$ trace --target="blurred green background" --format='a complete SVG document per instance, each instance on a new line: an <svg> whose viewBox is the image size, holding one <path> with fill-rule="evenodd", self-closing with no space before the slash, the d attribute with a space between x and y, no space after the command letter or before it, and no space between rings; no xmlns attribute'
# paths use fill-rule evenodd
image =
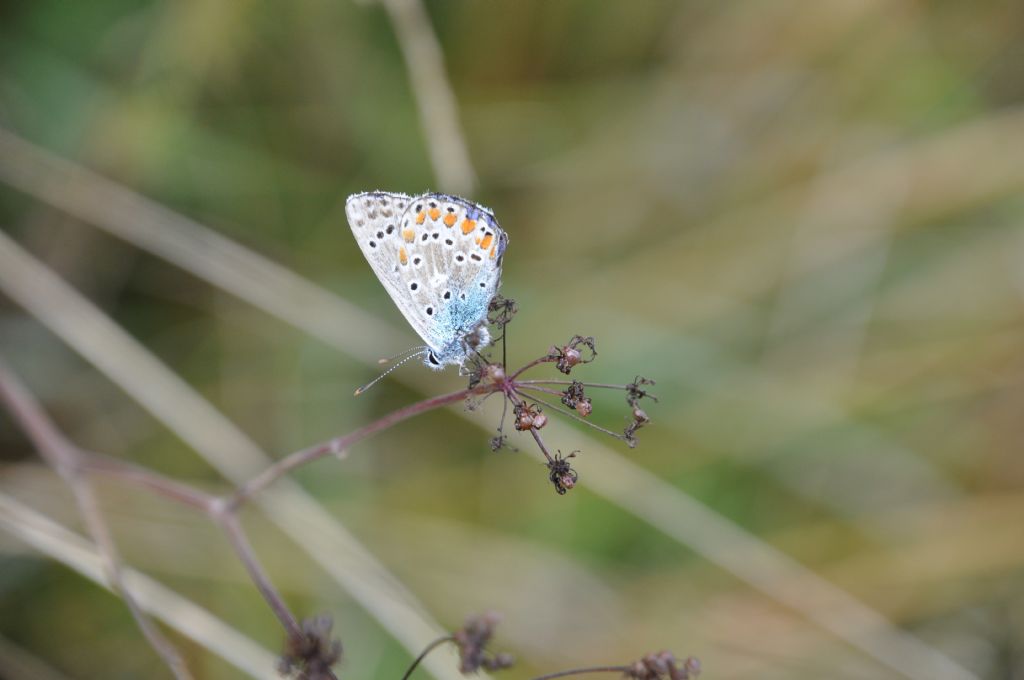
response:
<svg viewBox="0 0 1024 680"><path fill-rule="evenodd" d="M750 678L1024 677L1024 108L1024 5L1018 2L642 2L499 0L411 3L104 0L100 2L37 1L0 4L0 231L63 278L274 457L352 429L403 404L460 386L462 378L410 365L357 400L351 391L377 373L372 361L417 343L363 259L344 220L344 197L364 189L461 191L492 208L510 237L502 291L521 305L509 335L510 364L521 363L576 333L596 336L600 357L579 374L598 383L655 377L659 401L635 451L576 427L551 427L550 446L579 450L580 488L558 498L521 437L518 453L488 450L494 403L472 422L445 410L403 424L354 449L348 461L319 461L294 477L448 628L487 608L506 614L496 645L520 657L509 679L579 665L621 663L662 647L701 658L709 678ZM72 348L88 326L64 306L41 324L43 292L8 265L0 274L1 352L74 442L220 492L229 485L193 448L185 427L153 415L178 409L172 393L155 386L145 407L115 374L145 375L117 347L100 343L89 361ZM134 678L167 676L119 600L0 529L0 677ZM124 558L275 652L282 632L216 528L202 517L125 485L104 480L98 488ZM300 615L329 611L345 644L344 678L397 678L411 657L389 630L264 515L253 509L243 519L275 582ZM173 264L110 229L172 234L172 212L194 220L352 304L290 309L308 328L201 277L202 253L211 254L213 278L242 256L189 235L197 250ZM0 492L80 532L71 496L4 412L0 417ZM240 678L240 672L193 640L171 633L198 678ZM844 601L816 600L815 572L896 625L888 628ZM420 75L437 36L458 117L445 116L446 84ZM593 419L616 430L626 422L621 394L596 394ZM454 151L420 114L425 100L456 128ZM106 200L101 176L154 201L154 205ZM290 295L288 285L250 273L240 289ZM946 659L933 671L898 653L900 643ZM47 166L42 149L97 173L69 180L69 166ZM773 546L808 568L773 571ZM628 504L645 503L682 529L670 530ZM307 329L322 323L343 340L333 343ZM474 173L459 175L461 136ZM621 464L647 481L626 489ZM887 662L864 649L898 650Z"/></svg>

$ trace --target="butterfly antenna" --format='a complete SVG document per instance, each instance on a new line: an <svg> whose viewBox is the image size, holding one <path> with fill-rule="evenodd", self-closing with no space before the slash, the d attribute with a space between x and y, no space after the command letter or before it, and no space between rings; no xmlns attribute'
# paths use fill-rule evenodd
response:
<svg viewBox="0 0 1024 680"><path fill-rule="evenodd" d="M423 353L426 347L416 347L409 350L405 350L389 358L382 358L377 361L378 365L386 365L393 362L397 359L402 359L395 367L413 356L416 356Z"/></svg>
<svg viewBox="0 0 1024 680"><path fill-rule="evenodd" d="M359 396L396 369L413 358L420 356L429 349L425 347L416 348L416 349L396 363L380 375L370 382L360 387L354 392L354 396ZM383 360L379 363L386 363L392 361L395 357L391 359Z"/></svg>

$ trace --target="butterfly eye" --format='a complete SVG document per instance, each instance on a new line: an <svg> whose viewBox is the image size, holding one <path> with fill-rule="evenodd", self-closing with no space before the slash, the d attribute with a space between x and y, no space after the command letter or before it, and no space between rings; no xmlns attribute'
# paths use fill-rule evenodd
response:
<svg viewBox="0 0 1024 680"><path fill-rule="evenodd" d="M434 366L440 366L440 362L432 351L428 355L427 359L430 364Z"/></svg>

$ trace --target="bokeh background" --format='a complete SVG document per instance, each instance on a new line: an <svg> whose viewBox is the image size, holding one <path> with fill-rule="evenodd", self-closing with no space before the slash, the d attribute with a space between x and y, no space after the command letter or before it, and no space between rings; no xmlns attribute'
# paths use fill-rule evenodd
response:
<svg viewBox="0 0 1024 680"><path fill-rule="evenodd" d="M637 450L568 423L550 424L550 446L579 454L580 488L559 498L524 439L516 452L488 450L494 409L435 411L354 448L346 461L320 460L275 489L279 506L247 511L244 522L272 577L299 614L330 613L345 644L344 678L396 678L433 631L458 626L466 614L495 608L506 615L496 643L520 658L509 679L580 665L621 663L658 648L698 656L713 678L1024 678L1024 232L1024 6L1016 2L602 2L575 0L324 2L36 0L0 5L0 352L74 442L219 492L269 458L353 429L403 404L460 386L461 378L409 365L359 399L351 391L378 371L373 362L418 342L364 262L344 221L344 197L361 189L450 190L491 206L510 236L502 291L521 305L509 335L510 363L523 362L576 333L596 336L600 357L579 374L599 383L655 377L657 402ZM27 538L43 518L83 533L71 495L4 412L0 428L0 678L127 678L168 676L120 601ZM283 633L218 531L203 517L120 482L100 480L98 489L124 559L273 654ZM170 631L198 678L246 677L219 652L230 635L203 629L198 640ZM622 394L594 393L594 420L617 430L626 423ZM455 677L453 656L441 653L422 676Z"/></svg>

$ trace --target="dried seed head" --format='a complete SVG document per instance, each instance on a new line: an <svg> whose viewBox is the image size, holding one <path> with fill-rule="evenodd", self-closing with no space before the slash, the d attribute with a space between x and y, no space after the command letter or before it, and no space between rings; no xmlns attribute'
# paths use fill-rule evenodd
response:
<svg viewBox="0 0 1024 680"><path fill-rule="evenodd" d="M585 417L589 416L592 411L592 406L591 402L589 398L585 398L576 403L575 407L580 416Z"/></svg>
<svg viewBox="0 0 1024 680"><path fill-rule="evenodd" d="M298 636L290 637L286 642L286 646L278 665L278 670L284 675L295 680L332 680L336 677L331 669L342 657L342 645L340 640L330 637L334 622L327 614L305 619L300 624L301 632Z"/></svg>
<svg viewBox="0 0 1024 680"><path fill-rule="evenodd" d="M542 429L546 425L547 421L547 416L541 412L538 412L533 418L532 427L537 430Z"/></svg>
<svg viewBox="0 0 1024 680"><path fill-rule="evenodd" d="M500 295L496 295L491 301L488 308L488 322L493 325L499 326L503 328L508 325L518 310L515 300L505 298Z"/></svg>
<svg viewBox="0 0 1024 680"><path fill-rule="evenodd" d="M692 656L682 661L677 660L671 652L663 651L656 653L651 653L632 663L624 673L625 677L635 680L690 680L700 674L701 667L699 661Z"/></svg>
<svg viewBox="0 0 1024 680"><path fill-rule="evenodd" d="M459 650L460 660L460 671L464 674L474 673L482 668L486 670L499 670L511 666L515 660L511 655L503 653L494 654L485 648L493 636L496 627L502 617L494 612L488 612L482 615L468 618L462 628L454 632L452 638Z"/></svg>
<svg viewBox="0 0 1024 680"><path fill-rule="evenodd" d="M650 398L657 403L658 399L641 388L646 385L654 385L656 381L637 376L634 381L626 386L627 391L627 395L626 399L628 404L632 407L636 407L641 398Z"/></svg>
<svg viewBox="0 0 1024 680"><path fill-rule="evenodd" d="M578 475L572 468L568 460L577 456L578 451L574 451L568 455L564 457L559 454L547 464L549 471L549 479L555 487L556 491L559 495L564 495L569 490L573 488L578 480Z"/></svg>
<svg viewBox="0 0 1024 680"><path fill-rule="evenodd" d="M568 343L560 348L552 347L548 356L556 361L556 368L567 376L575 366L593 361L597 357L594 338L575 335Z"/></svg>
<svg viewBox="0 0 1024 680"><path fill-rule="evenodd" d="M485 370L486 377L493 383L499 383L504 380L506 374L505 373L504 367L499 364L489 364Z"/></svg>

